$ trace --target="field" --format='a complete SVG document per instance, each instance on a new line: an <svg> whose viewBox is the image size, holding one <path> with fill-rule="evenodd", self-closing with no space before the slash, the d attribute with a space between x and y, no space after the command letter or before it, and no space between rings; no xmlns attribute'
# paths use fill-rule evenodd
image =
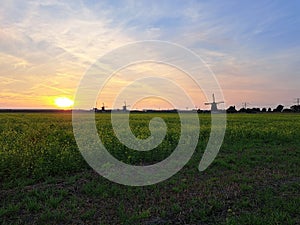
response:
<svg viewBox="0 0 300 225"><path fill-rule="evenodd" d="M210 129L210 114L199 114L201 126L198 146L192 158L184 168L170 179L154 185L141 187L131 187L114 183L100 176L89 167L78 150L72 131L71 113L23 113L1 113L0 118L0 180L1 184L0 195L0 224L7 224L300 224L300 114L229 114L224 142L217 157L207 170L199 172L197 168L209 137ZM104 144L115 157L124 162L138 165L155 163L167 157L176 147L180 133L178 114L131 114L130 125L135 135L143 139L149 135L148 122L153 117L159 116L165 120L168 127L166 138L157 148L149 152L136 152L125 147L115 137L111 127L109 114L97 114L96 118L99 135Z"/></svg>

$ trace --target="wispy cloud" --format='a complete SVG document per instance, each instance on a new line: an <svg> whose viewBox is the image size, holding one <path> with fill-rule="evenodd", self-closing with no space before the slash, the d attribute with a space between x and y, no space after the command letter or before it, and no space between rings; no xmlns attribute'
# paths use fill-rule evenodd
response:
<svg viewBox="0 0 300 225"><path fill-rule="evenodd" d="M285 101L292 100L300 83L299 78L299 33L300 21L298 13L299 3L295 2L284 3L271 1L258 1L244 2L228 1L224 2L216 1L203 2L195 1L83 1L79 0L71 1L34 1L5 0L1 2L0 17L0 106L13 107L17 104L14 99L23 99L17 105L27 106L41 104L45 96L66 95L73 95L82 75L86 72L90 65L102 55L124 44L134 41L148 39L156 39L174 42L192 49L212 68L224 89L226 99L231 105L240 100L235 93L243 93L243 99L251 98L256 104L261 105L276 98ZM116 87L128 78L120 77L115 79ZM155 67L163 73L162 68Z"/></svg>

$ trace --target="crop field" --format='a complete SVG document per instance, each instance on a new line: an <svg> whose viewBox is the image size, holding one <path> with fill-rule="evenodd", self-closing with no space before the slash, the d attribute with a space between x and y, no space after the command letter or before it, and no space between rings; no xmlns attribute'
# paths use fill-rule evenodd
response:
<svg viewBox="0 0 300 225"><path fill-rule="evenodd" d="M138 187L127 186L111 182L98 174L87 164L78 149L72 130L72 115L67 113L0 113L0 224L7 224L300 224L300 114L277 113L255 114L228 114L225 138L219 153L211 165L203 172L198 172L198 166L210 134L210 114L199 114L200 126L199 142L193 156L186 166L171 178L160 183L148 186ZM95 115L99 135L106 148L118 159L126 163L136 165L149 165L167 158L177 146L180 135L180 122L177 113L154 114L146 113L130 113L130 127L137 137L144 139L151 135L148 127L151 117L162 117L168 126L166 137L158 147L149 152L139 152L130 149L120 143L114 133L111 125L110 114L100 113Z"/></svg>

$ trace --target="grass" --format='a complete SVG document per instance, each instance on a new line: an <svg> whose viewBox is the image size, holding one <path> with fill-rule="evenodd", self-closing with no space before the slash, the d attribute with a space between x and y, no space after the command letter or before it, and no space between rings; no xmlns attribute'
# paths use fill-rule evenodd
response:
<svg viewBox="0 0 300 225"><path fill-rule="evenodd" d="M210 127L210 115L199 114L201 126L198 146L192 158L184 168L170 179L155 185L142 187L130 187L110 182L93 171L84 160L78 150L72 131L71 114L66 113L56 114L10 114L0 114L0 224L167 224L300 224L300 217L298 211L300 207L300 159L300 114L229 114L224 142L217 157L207 170L200 173L197 168L209 137ZM177 114L132 114L130 124L134 134L141 138L147 138L149 134L148 124L151 118L159 116L164 119L168 127L167 135L162 143L150 152L137 152L123 146L116 138L111 127L109 114L97 114L96 118L99 135L107 148L115 157L127 163L138 165L155 163L167 157L177 145L180 135L179 120Z"/></svg>

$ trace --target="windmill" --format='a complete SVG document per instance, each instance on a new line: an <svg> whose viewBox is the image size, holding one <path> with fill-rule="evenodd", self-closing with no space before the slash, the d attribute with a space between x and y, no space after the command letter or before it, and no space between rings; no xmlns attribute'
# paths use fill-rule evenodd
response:
<svg viewBox="0 0 300 225"><path fill-rule="evenodd" d="M217 105L225 102L223 101L217 102L215 101L215 97L213 93L212 98L213 96L213 102L209 103L205 103L205 105L211 105L211 112L218 112L218 110Z"/></svg>
<svg viewBox="0 0 300 225"><path fill-rule="evenodd" d="M95 112L98 112L98 108L97 107L98 103L97 101L95 107L94 107L91 109Z"/></svg>
<svg viewBox="0 0 300 225"><path fill-rule="evenodd" d="M105 111L105 107L108 107L104 105L106 104L102 103L101 111L104 112Z"/></svg>
<svg viewBox="0 0 300 225"><path fill-rule="evenodd" d="M130 107L130 105L126 105L126 101L124 101L123 110L123 111L127 111L127 107Z"/></svg>

